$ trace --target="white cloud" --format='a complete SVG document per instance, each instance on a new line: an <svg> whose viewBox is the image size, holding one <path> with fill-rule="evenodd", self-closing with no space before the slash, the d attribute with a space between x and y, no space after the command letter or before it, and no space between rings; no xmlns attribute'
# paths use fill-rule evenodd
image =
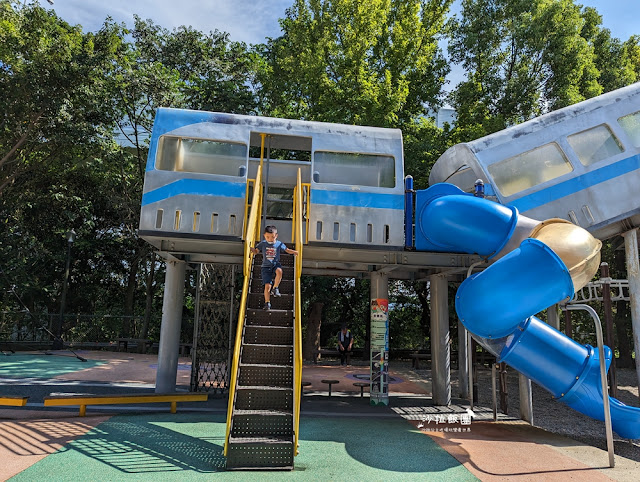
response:
<svg viewBox="0 0 640 482"><path fill-rule="evenodd" d="M60 17L72 24L80 24L85 31L94 31L100 28L107 16L131 26L134 13L145 19L151 19L159 26L170 29L185 25L207 33L215 29L229 33L232 40L253 43L263 42L267 36L276 38L280 33L278 19L284 17L285 9L292 4L293 0L255 0L251 1L235 0L83 0L55 0L53 7L42 1L44 7L53 8Z"/></svg>

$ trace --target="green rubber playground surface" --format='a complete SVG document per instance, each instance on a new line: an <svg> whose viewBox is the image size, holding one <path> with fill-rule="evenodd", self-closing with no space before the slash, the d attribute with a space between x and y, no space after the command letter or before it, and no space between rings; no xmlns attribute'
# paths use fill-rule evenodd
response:
<svg viewBox="0 0 640 482"><path fill-rule="evenodd" d="M75 357L66 355L62 356L58 355L32 354L13 354L6 356L0 356L0 377L11 378L52 378L61 375L94 367L106 363L103 361L89 360L82 362Z"/></svg>
<svg viewBox="0 0 640 482"><path fill-rule="evenodd" d="M174 415L163 414L116 416L99 425L86 435L76 440L9 480L17 481L55 480L60 481L96 481L129 479L138 481L199 480L289 480L293 477L306 480L380 480L472 481L477 479L429 437L421 433L404 420L388 418L301 417L300 454L296 458L295 472L225 472L224 467L223 447L225 432L225 419L223 414L199 413L179 413Z"/></svg>

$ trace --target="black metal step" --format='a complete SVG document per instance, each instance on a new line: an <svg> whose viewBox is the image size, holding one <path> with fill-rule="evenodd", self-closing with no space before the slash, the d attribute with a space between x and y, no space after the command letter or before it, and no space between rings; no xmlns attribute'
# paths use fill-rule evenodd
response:
<svg viewBox="0 0 640 482"><path fill-rule="evenodd" d="M234 415L264 415L268 416L273 415L287 415L291 416L293 413L292 411L274 410L269 410L264 409L260 410L234 410Z"/></svg>
<svg viewBox="0 0 640 482"><path fill-rule="evenodd" d="M293 469L293 462L295 451L293 435L285 437L244 437L240 438L234 437L229 438L226 468L230 470L253 469L272 469L276 470Z"/></svg>
<svg viewBox="0 0 640 482"><path fill-rule="evenodd" d="M246 325L274 326L291 327L293 326L293 322L294 314L293 310L272 310L252 309L248 309L247 314Z"/></svg>
<svg viewBox="0 0 640 482"><path fill-rule="evenodd" d="M281 253L280 258L280 264L284 267L294 267L295 257L289 254ZM255 265L259 265L262 263L263 257L262 253L257 253L259 254L254 255L254 261ZM290 248L292 246L286 246Z"/></svg>
<svg viewBox="0 0 640 482"><path fill-rule="evenodd" d="M293 327L271 326L249 325L245 325L244 329L243 344L259 344L282 345L293 345Z"/></svg>
<svg viewBox="0 0 640 482"><path fill-rule="evenodd" d="M293 410L293 392L292 388L253 386L238 386L236 392L235 410L268 410L289 411Z"/></svg>
<svg viewBox="0 0 640 482"><path fill-rule="evenodd" d="M238 372L238 386L257 386L270 387L293 388L293 367L268 365L240 365Z"/></svg>
<svg viewBox="0 0 640 482"><path fill-rule="evenodd" d="M293 435L293 414L273 411L234 411L231 433L231 436L235 438L246 437L289 437Z"/></svg>
<svg viewBox="0 0 640 482"><path fill-rule="evenodd" d="M275 310L292 310L294 305L293 299L293 295L283 294L279 297L270 296L270 300L271 304L271 308ZM253 309L258 308L263 308L264 304L264 297L263 293L250 293L248 299L248 306Z"/></svg>
<svg viewBox="0 0 640 482"><path fill-rule="evenodd" d="M262 364L289 365L293 365L293 347L289 345L252 344L244 344L242 349L241 364Z"/></svg>
<svg viewBox="0 0 640 482"><path fill-rule="evenodd" d="M264 293L264 285L260 276L253 278L251 284L250 293ZM285 280L283 279L279 286L279 291L283 294L293 294L293 280Z"/></svg>
<svg viewBox="0 0 640 482"><path fill-rule="evenodd" d="M252 282L256 282L262 284L261 268L260 264L256 260L252 269ZM289 267L283 266L283 275L282 280L293 280L294 276L294 267Z"/></svg>

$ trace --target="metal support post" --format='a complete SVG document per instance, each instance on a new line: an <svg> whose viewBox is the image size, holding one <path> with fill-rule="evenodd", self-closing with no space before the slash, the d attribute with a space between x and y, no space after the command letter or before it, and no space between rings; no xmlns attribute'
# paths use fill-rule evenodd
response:
<svg viewBox="0 0 640 482"><path fill-rule="evenodd" d="M587 305L581 304L575 304L573 305L566 305L566 309L571 311L580 310L587 311L591 316L594 322L595 326L599 357L601 385L601 389L603 396L603 400L605 424L606 435L609 460L609 467L615 467L612 426L609 399L607 386L606 365L605 360L603 336L601 323L599 318L594 309Z"/></svg>
<svg viewBox="0 0 640 482"><path fill-rule="evenodd" d="M612 308L610 285L609 267L607 263L604 262L600 264L601 269L602 295L605 320L605 324L606 344L611 348L613 355L612 362L608 373L609 381L609 392L612 397L617 397L617 389L616 368L615 347Z"/></svg>
<svg viewBox="0 0 640 482"><path fill-rule="evenodd" d="M495 363L491 363L491 375L492 397L493 420L496 421L497 419L497 408L496 385L496 369L497 365Z"/></svg>
<svg viewBox="0 0 640 482"><path fill-rule="evenodd" d="M636 367L636 371L640 384L640 356L637 355L640 353L640 265L638 247L638 229L634 229L624 233L627 275L629 286L630 309L631 313L633 339L636 353L635 361Z"/></svg>
<svg viewBox="0 0 640 482"><path fill-rule="evenodd" d="M432 394L434 405L450 406L451 400L450 359L450 343L448 301L448 284L445 277L438 275L431 275L430 280L431 324L432 379Z"/></svg>
<svg viewBox="0 0 640 482"><path fill-rule="evenodd" d="M459 394L460 398L465 399L469 399L469 383L468 376L469 372L468 357L469 352L467 330L459 320L458 322L458 376L460 393Z"/></svg>
<svg viewBox="0 0 640 482"><path fill-rule="evenodd" d="M499 388L500 396L500 406L502 413L507 414L508 412L508 395L507 372L507 364L503 362L498 364L499 371L500 389Z"/></svg>
<svg viewBox="0 0 640 482"><path fill-rule="evenodd" d="M519 413L521 419L533 425L534 422L533 417L532 390L531 385L531 380L522 374L519 374Z"/></svg>
<svg viewBox="0 0 640 482"><path fill-rule="evenodd" d="M467 345L469 348L467 359L468 373L469 398L470 404L470 409L473 410L474 406L474 384L473 386L474 379L473 375L474 349L473 339L471 333L467 332L468 333L467 340Z"/></svg>
<svg viewBox="0 0 640 482"><path fill-rule="evenodd" d="M572 324L571 313L568 309L564 312L565 316L565 333L569 338L573 338L573 331Z"/></svg>
<svg viewBox="0 0 640 482"><path fill-rule="evenodd" d="M175 391L177 374L181 325L186 267L186 263L176 260L166 262L165 290L164 294L160 338L155 393L170 393Z"/></svg>
<svg viewBox="0 0 640 482"><path fill-rule="evenodd" d="M555 329L560 331L560 322L558 312L558 306L559 305L555 304L547 308L547 323Z"/></svg>

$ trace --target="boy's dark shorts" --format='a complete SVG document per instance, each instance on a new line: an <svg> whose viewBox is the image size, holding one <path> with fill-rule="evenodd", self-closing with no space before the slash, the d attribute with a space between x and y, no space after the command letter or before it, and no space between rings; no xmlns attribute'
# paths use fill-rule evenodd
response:
<svg viewBox="0 0 640 482"><path fill-rule="evenodd" d="M261 267L261 274L263 282L263 284L273 284L273 282L275 278L275 273L277 268L281 268L281 264L277 264L269 267Z"/></svg>

